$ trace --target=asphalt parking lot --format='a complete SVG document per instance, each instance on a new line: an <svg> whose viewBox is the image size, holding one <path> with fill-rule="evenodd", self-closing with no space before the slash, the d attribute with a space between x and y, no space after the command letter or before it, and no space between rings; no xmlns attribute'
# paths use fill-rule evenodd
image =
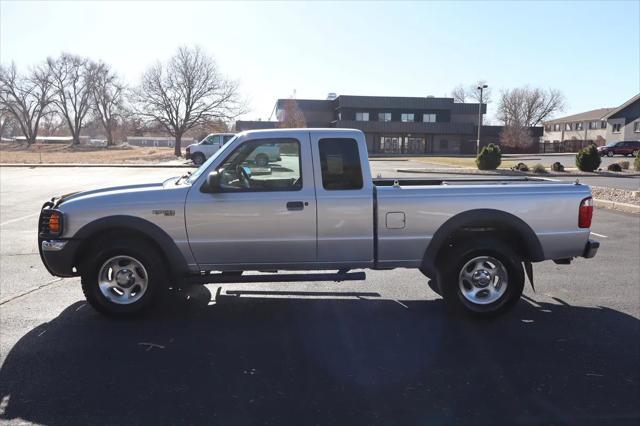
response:
<svg viewBox="0 0 640 426"><path fill-rule="evenodd" d="M448 316L439 297L430 291L422 274L410 269L368 273L365 282L248 284L211 285L172 293L159 311L136 321L114 321L102 317L85 304L77 278L61 280L49 275L41 264L36 247L37 209L51 196L76 190L137 181L152 181L183 173L184 169L91 168L4 168L0 168L0 422L10 424L34 423L52 425L85 424L463 424L639 424L640 409L640 217L597 209L592 230L602 246L595 259L578 259L566 267L547 262L534 265L536 292L527 286L523 299L511 313L495 320L481 321ZM374 175L392 176L395 164L374 161Z"/></svg>

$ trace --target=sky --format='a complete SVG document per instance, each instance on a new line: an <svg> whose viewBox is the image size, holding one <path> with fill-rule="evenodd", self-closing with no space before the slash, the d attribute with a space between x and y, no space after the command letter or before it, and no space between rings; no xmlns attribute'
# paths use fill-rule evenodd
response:
<svg viewBox="0 0 640 426"><path fill-rule="evenodd" d="M597 108L617 106L640 92L640 1L566 2L475 2L299 2L93 2L24 2L0 0L0 62L25 68L64 51L83 55L110 63L128 84L135 85L146 68L158 60L165 61L181 46L198 45L215 58L220 69L226 76L239 82L241 93L249 108L243 119L269 119L277 98L324 99L329 92L346 95L422 96L448 96L456 85L486 80L496 98L501 90L522 86L560 89L566 97L567 107L562 116ZM489 107L489 120L495 112L495 101Z"/></svg>

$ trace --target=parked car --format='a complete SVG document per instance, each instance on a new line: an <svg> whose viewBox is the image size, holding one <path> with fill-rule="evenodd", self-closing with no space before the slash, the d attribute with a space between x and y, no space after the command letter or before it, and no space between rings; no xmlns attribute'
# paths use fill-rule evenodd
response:
<svg viewBox="0 0 640 426"><path fill-rule="evenodd" d="M604 146L597 147L598 152L601 156L605 156L612 157L615 155L620 155L629 156L633 155L636 151L640 150L640 141L621 141L617 142L612 142Z"/></svg>
<svg viewBox="0 0 640 426"><path fill-rule="evenodd" d="M186 159L190 159L198 166L204 163L211 155L217 151L235 135L232 133L215 133L209 135L199 142L195 144L188 145L186 148Z"/></svg>
<svg viewBox="0 0 640 426"><path fill-rule="evenodd" d="M249 131L238 134L193 173L154 184L133 185L81 192L56 197L44 204L40 214L38 240L41 259L51 274L63 277L80 276L83 291L90 305L104 314L119 316L133 315L151 307L165 289L188 284L275 281L335 281L365 279L365 272L348 272L353 269L417 268L431 280L427 283L453 309L481 316L505 312L521 298L526 274L533 284L532 262L550 260L566 265L575 257L595 257L600 243L589 239L593 207L590 188L582 184L527 177L505 178L425 178L371 179L364 133L354 129L282 129ZM255 153L274 145L283 153L278 166L265 170L254 165ZM298 273L242 275L242 271L285 271ZM298 272L334 269L335 273Z"/></svg>

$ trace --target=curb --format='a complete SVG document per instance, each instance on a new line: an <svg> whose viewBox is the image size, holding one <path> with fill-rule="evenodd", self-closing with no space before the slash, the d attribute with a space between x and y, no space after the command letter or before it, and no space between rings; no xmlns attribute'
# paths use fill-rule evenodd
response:
<svg viewBox="0 0 640 426"><path fill-rule="evenodd" d="M400 173L412 173L435 174L450 174L484 176L520 176L543 177L557 178L568 177L600 177L627 178L640 177L640 173L634 173L623 175L610 173L590 174L581 174L568 172L560 174L561 173L542 173L538 174L534 173L517 172L509 170L489 172L481 172L476 169L461 168L457 169L425 169L397 169L396 171Z"/></svg>
<svg viewBox="0 0 640 426"><path fill-rule="evenodd" d="M601 208L609 209L614 210L635 214L640 214L640 206L632 204L616 202L611 201L607 200L598 199L594 199L595 206Z"/></svg>
<svg viewBox="0 0 640 426"><path fill-rule="evenodd" d="M93 164L71 163L49 163L45 164L35 163L0 163L0 167L15 168L23 167L26 168L75 168L79 167L86 168L195 168L195 165L183 164L170 165L168 164Z"/></svg>

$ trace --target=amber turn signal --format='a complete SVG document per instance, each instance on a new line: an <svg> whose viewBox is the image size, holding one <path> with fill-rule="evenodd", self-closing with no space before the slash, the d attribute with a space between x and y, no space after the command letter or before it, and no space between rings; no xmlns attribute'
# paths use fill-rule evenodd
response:
<svg viewBox="0 0 640 426"><path fill-rule="evenodd" d="M61 222L60 213L53 211L49 219L48 225L48 229L51 234L59 234L61 231Z"/></svg>

